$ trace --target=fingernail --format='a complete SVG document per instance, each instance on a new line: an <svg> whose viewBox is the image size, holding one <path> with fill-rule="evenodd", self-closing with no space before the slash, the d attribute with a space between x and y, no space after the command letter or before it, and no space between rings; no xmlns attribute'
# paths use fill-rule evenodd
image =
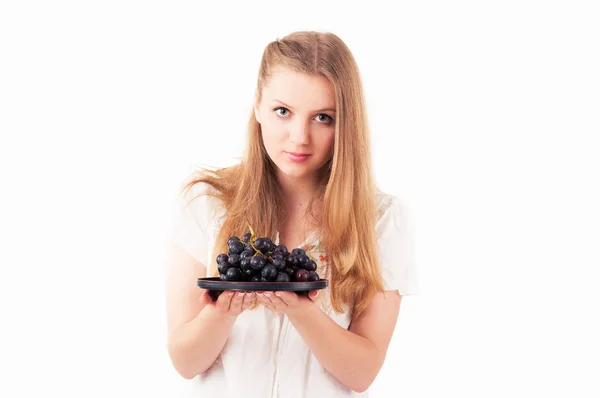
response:
<svg viewBox="0 0 600 398"><path fill-rule="evenodd" d="M238 295L238 297L243 297L244 296L244 292L239 292Z"/></svg>
<svg viewBox="0 0 600 398"><path fill-rule="evenodd" d="M281 293L277 292L274 294L279 297L281 296Z"/></svg>
<svg viewBox="0 0 600 398"><path fill-rule="evenodd" d="M263 294L267 297L270 297L270 294L269 293L265 293Z"/></svg>
<svg viewBox="0 0 600 398"><path fill-rule="evenodd" d="M234 293L233 292L229 292L228 295L229 296L233 296Z"/></svg>

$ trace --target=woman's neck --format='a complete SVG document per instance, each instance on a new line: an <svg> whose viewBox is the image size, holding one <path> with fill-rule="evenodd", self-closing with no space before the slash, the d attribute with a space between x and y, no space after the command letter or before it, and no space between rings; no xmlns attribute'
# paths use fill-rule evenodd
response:
<svg viewBox="0 0 600 398"><path fill-rule="evenodd" d="M307 178L303 179L290 178L289 176L280 175L278 179L281 190L282 197L285 205L286 214L291 216L298 215L303 215L307 208L316 191L316 180Z"/></svg>

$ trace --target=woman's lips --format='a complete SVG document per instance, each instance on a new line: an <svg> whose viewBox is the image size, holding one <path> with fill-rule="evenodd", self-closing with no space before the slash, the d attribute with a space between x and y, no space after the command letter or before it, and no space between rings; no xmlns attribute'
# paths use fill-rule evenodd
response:
<svg viewBox="0 0 600 398"><path fill-rule="evenodd" d="M288 158L293 161L296 162L301 162L307 159L310 155L311 154L306 154L291 152L285 152Z"/></svg>

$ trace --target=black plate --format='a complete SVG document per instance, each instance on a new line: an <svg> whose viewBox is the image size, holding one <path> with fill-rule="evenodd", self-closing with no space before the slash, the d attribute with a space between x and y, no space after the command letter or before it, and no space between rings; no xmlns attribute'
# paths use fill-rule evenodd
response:
<svg viewBox="0 0 600 398"><path fill-rule="evenodd" d="M321 279L317 281L309 282L238 282L222 281L217 277L208 277L204 278L198 278L197 283L198 287L209 290L209 293L214 301L224 290L241 291L294 291L301 295L306 295L309 291L325 289L328 285L328 279Z"/></svg>

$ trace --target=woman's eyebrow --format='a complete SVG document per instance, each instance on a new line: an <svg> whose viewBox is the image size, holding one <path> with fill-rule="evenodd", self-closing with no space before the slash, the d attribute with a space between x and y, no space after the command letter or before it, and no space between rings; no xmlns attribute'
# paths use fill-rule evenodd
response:
<svg viewBox="0 0 600 398"><path fill-rule="evenodd" d="M313 112L325 112L327 111L336 113L335 112L337 111L333 108L323 108L325 109L320 109ZM295 109L282 101L275 99L273 101L277 102L289 109Z"/></svg>

